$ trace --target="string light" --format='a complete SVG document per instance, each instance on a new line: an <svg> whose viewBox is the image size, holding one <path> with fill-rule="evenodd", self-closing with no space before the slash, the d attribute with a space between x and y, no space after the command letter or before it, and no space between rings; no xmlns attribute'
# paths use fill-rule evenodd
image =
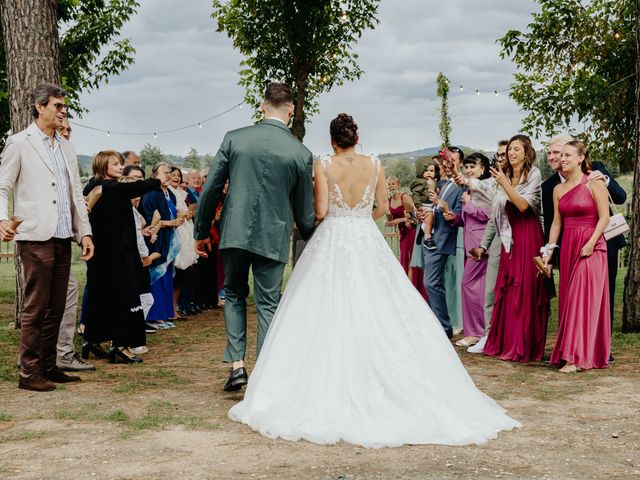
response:
<svg viewBox="0 0 640 480"><path fill-rule="evenodd" d="M346 11L344 11L340 17L340 22L344 23L348 22L349 18L348 16L348 12Z"/></svg>
<svg viewBox="0 0 640 480"><path fill-rule="evenodd" d="M107 133L106 134L109 138L112 133L118 135L151 136L155 139L161 134L171 133L197 127L200 128L205 124L234 110L237 108L241 109L243 105L243 101L233 106L204 120L180 127L170 129L142 132L122 131L118 131L107 129L103 129L75 122L69 122L75 126L99 132Z"/></svg>
<svg viewBox="0 0 640 480"><path fill-rule="evenodd" d="M469 88L469 86L465 86L456 82L452 82L451 80L447 78L446 81L450 84L458 85L458 91L463 92L467 91L471 93L475 93L476 96L480 96L485 93L488 94L492 94L499 97L501 92L509 92L510 88L498 89L487 89L473 88Z"/></svg>

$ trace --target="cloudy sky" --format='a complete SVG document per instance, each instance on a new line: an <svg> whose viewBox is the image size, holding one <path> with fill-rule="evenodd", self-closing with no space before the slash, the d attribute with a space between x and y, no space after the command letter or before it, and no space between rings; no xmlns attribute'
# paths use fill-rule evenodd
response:
<svg viewBox="0 0 640 480"><path fill-rule="evenodd" d="M356 48L364 74L359 81L346 84L319 98L321 113L308 124L305 143L316 154L329 152L328 124L332 117L345 110L359 122L363 151L377 153L408 151L439 144L438 126L439 116L435 79L440 70L451 79L450 109L453 143L492 150L496 140L518 132L522 115L517 105L502 92L497 98L493 93L475 94L475 89L490 91L509 88L515 67L507 60L501 60L496 40L508 30L525 28L536 6L533 0L382 0L379 16L380 24L375 30L366 32ZM123 36L130 38L137 51L135 65L99 90L83 96L82 101L89 112L75 122L98 128L134 132L155 132L199 122L242 101L243 91L237 84L241 55L235 51L225 33L216 33L209 0L144 0L138 13L123 31ZM72 140L80 153L91 154L106 148L140 150L146 142L159 146L163 152L184 155L193 146L201 153L216 152L225 131L251 123L251 112L245 107L231 112L203 126L163 135L133 136L99 133L76 126ZM459 83L466 87L461 93Z"/></svg>

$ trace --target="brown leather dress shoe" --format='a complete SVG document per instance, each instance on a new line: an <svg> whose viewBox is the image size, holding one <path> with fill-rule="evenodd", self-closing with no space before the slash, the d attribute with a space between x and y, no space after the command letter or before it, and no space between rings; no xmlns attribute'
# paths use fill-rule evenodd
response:
<svg viewBox="0 0 640 480"><path fill-rule="evenodd" d="M43 377L48 380L55 383L63 383L78 382L82 380L81 377L68 375L62 371L59 367L55 366L50 369L44 372Z"/></svg>
<svg viewBox="0 0 640 480"><path fill-rule="evenodd" d="M56 389L56 385L48 380L44 378L40 375L35 373L30 375L26 376L22 374L19 375L19 379L18 388L31 391L42 392L52 391Z"/></svg>

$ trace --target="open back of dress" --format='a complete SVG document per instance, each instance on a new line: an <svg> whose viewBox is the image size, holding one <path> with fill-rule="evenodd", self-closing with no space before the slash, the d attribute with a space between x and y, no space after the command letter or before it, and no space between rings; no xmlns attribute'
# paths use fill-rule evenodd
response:
<svg viewBox="0 0 640 480"><path fill-rule="evenodd" d="M375 189L380 170L380 160L375 157L359 155L350 160L344 158L327 156L321 160L327 181L329 192L329 215L348 213L361 214L365 212L370 215L375 196Z"/></svg>

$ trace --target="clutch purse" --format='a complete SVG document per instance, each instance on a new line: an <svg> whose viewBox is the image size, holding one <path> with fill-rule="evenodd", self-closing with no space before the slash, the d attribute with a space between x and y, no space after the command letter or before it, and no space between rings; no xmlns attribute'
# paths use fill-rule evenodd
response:
<svg viewBox="0 0 640 480"><path fill-rule="evenodd" d="M539 275L541 275L547 278L551 278L551 271L540 256L537 256L533 257L534 266L535 265Z"/></svg>
<svg viewBox="0 0 640 480"><path fill-rule="evenodd" d="M609 222L605 228L603 235L606 240L609 240L625 233L630 230L630 228L625 218L620 212L611 216Z"/></svg>
<svg viewBox="0 0 640 480"><path fill-rule="evenodd" d="M91 190L87 197L87 209L92 210L95 205L100 198L102 194L102 186L98 185Z"/></svg>

